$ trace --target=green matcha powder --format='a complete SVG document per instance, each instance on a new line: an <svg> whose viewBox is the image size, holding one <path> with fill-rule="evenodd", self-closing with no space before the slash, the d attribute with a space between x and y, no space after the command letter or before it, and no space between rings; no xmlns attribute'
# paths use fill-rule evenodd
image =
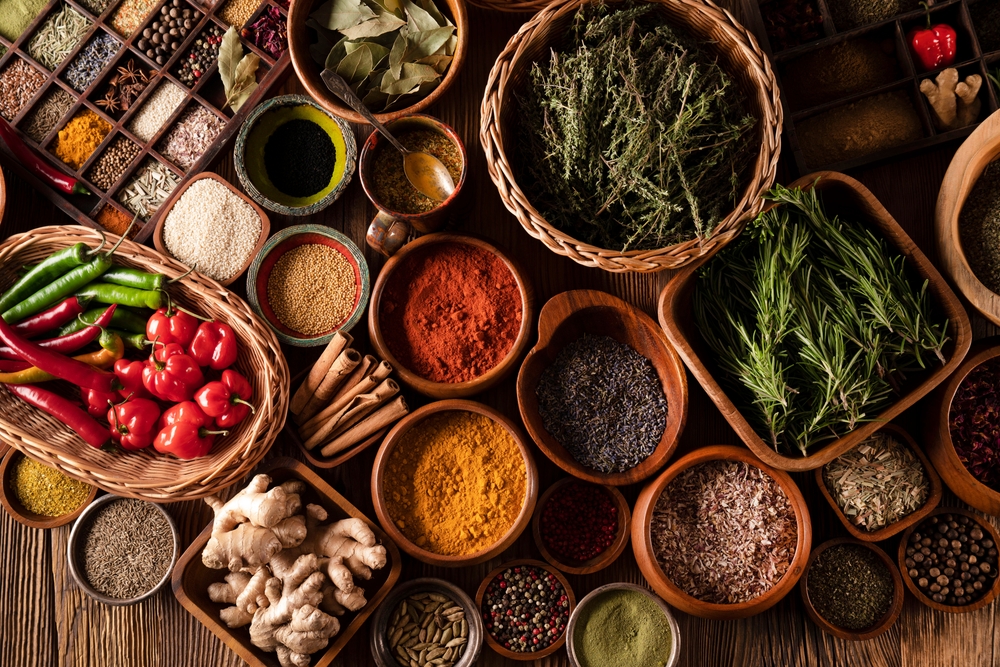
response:
<svg viewBox="0 0 1000 667"><path fill-rule="evenodd" d="M624 589L608 591L592 599L581 612L576 624L573 639L576 656L582 667L662 667L669 661L672 645L672 632L666 616L656 603L646 595L637 591Z"/></svg>

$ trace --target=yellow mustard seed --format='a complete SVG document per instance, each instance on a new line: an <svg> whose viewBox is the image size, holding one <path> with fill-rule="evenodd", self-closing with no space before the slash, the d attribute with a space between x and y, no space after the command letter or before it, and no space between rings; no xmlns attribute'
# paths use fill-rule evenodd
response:
<svg viewBox="0 0 1000 667"><path fill-rule="evenodd" d="M280 322L290 329L305 336L314 336L330 331L349 317L355 305L357 294L357 283L353 266L340 251L323 244L306 244L288 251L276 262L268 279L268 298L270 305Z"/></svg>
<svg viewBox="0 0 1000 667"><path fill-rule="evenodd" d="M91 490L88 484L72 479L53 468L44 465L21 455L14 465L11 480L11 484L17 498L26 510L40 515L52 517L62 516L75 510L85 501Z"/></svg>

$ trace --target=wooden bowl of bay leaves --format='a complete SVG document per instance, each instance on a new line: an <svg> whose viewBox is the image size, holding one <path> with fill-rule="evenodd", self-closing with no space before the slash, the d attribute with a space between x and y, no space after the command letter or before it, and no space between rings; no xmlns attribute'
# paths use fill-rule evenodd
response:
<svg viewBox="0 0 1000 667"><path fill-rule="evenodd" d="M375 0L299 0L291 5L288 17L288 44L294 69L309 95L327 110L337 116L354 123L366 123L365 119L351 109L327 88L319 76L326 66L347 80L379 121L384 123L423 110L435 102L453 83L465 59L468 39L468 24L464 0L398 0L391 11Z"/></svg>

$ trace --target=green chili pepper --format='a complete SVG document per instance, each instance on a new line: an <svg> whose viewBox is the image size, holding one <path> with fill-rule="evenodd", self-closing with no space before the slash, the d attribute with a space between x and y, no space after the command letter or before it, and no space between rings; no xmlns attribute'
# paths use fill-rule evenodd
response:
<svg viewBox="0 0 1000 667"><path fill-rule="evenodd" d="M144 317L119 306L112 316L111 325L117 329L136 334L145 333L146 323L148 316ZM94 322L107 309L103 308L96 308L87 311L61 328L56 334L60 337L77 331ZM123 339L128 334L122 334Z"/></svg>
<svg viewBox="0 0 1000 667"><path fill-rule="evenodd" d="M26 299L48 283L50 284L73 269L82 265L92 256L98 253L103 248L105 241L102 233L102 240L100 245L92 251L85 243L77 243L54 253L40 263L32 267L11 287L0 297L0 312L6 311Z"/></svg>
<svg viewBox="0 0 1000 667"><path fill-rule="evenodd" d="M146 347L151 344L146 338L144 334L136 333L135 334L113 329L108 329L109 332L118 336L123 342L127 346L135 349L142 350Z"/></svg>
<svg viewBox="0 0 1000 667"><path fill-rule="evenodd" d="M114 266L102 276L102 280L111 283L143 290L162 290L167 282L166 276L161 273L151 273L127 267Z"/></svg>
<svg viewBox="0 0 1000 667"><path fill-rule="evenodd" d="M163 292L157 291L144 290L107 283L94 282L87 285L76 292L76 296L88 296L98 303L112 304L157 309L162 305Z"/></svg>

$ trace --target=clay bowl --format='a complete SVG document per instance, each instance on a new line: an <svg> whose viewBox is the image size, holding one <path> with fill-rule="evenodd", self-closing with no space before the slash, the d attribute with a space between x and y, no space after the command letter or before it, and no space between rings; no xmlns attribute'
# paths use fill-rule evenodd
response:
<svg viewBox="0 0 1000 667"><path fill-rule="evenodd" d="M680 658L680 632L678 624L671 610L664 601L644 587L634 584L622 582L600 585L581 599L571 615L566 633L566 637L574 637L577 623L582 612L593 599L609 591L628 590L639 592L650 598L666 616L672 637L670 657L664 667L676 667ZM576 654L574 641L567 641L567 654L571 667L582 667Z"/></svg>
<svg viewBox="0 0 1000 667"><path fill-rule="evenodd" d="M517 397L521 416L529 433L542 452L558 466L573 476L597 484L617 486L632 484L646 479L662 467L675 451L686 421L688 396L686 376L679 357L656 323L639 309L607 293L595 290L573 290L556 295L545 304L539 316L538 341L523 362L517 380ZM661 382L668 405L667 423L660 441L652 453L636 467L622 472L605 474L578 463L563 445L546 431L539 413L536 391L541 375L554 361L563 347L585 333L608 336L628 345L651 362Z"/></svg>
<svg viewBox="0 0 1000 667"><path fill-rule="evenodd" d="M324 651L313 655L311 663L313 667L329 667L346 645L363 627L368 619L386 598L399 578L402 564L398 549L378 526L304 464L292 458L283 457L270 460L254 472L267 473L277 485L294 478L303 482L308 486L302 502L320 504L328 513L331 521L354 517L362 520L372 529L378 542L384 545L387 551L387 565L380 570L375 571L372 579L363 583L368 603L357 612L349 612L340 618L341 629ZM223 581L228 571L209 569L202 562L201 554L211 535L212 525L208 524L180 558L174 571L172 582L174 594L184 608L251 667L278 667L278 660L273 653L266 653L251 643L248 628L228 628L218 615L224 605L210 601L207 590L210 584Z"/></svg>
<svg viewBox="0 0 1000 667"><path fill-rule="evenodd" d="M695 450L675 462L654 480L645 486L639 496L632 515L632 545L639 568L655 592L673 607L698 617L722 620L744 618L758 614L775 605L790 592L804 572L810 549L812 537L811 519L804 497L795 483L786 472L771 468L744 448L725 445L712 445ZM796 516L798 531L795 555L785 575L770 589L756 598L741 603L723 604L704 602L684 592L672 582L658 565L652 543L650 528L653 510L664 489L681 473L693 466L713 460L742 461L759 468L774 479L784 491Z"/></svg>
<svg viewBox="0 0 1000 667"><path fill-rule="evenodd" d="M315 7L319 6L323 0L299 0L289 9L287 22L288 36L288 47L295 73L309 95L331 113L350 122L364 124L368 121L355 112L328 89L320 77L322 67L311 57L310 42L313 38L312 30L306 27L306 22ZM464 0L446 0L435 4L455 24L458 41L453 60L437 88L413 105L385 113L375 114L375 118L383 123L424 110L436 102L454 82L465 61L468 44L469 27Z"/></svg>
<svg viewBox="0 0 1000 667"><path fill-rule="evenodd" d="M24 455L17 450L3 445L4 452L0 452L3 458L0 462L0 480L2 484L0 496L0 503L10 516L20 523L28 527L46 530L65 525L73 521L82 514L87 507L95 500L98 490L97 486L92 486L88 496L80 506L70 513L55 517L44 516L27 510L18 499L16 494L11 484L11 478L13 471L13 464Z"/></svg>
<svg viewBox="0 0 1000 667"><path fill-rule="evenodd" d="M534 314L534 291L517 264L506 252L487 240L466 234L434 233L419 238L407 244L387 261L380 273L371 292L371 302L368 314L368 328L371 342L378 356L391 364L401 384L431 398L442 399L464 398L482 392L500 382L514 370L517 361L528 345ZM422 377L404 366L391 353L380 323L381 300L387 284L394 271L412 254L441 243L460 243L480 248L497 256L512 273L520 293L522 308L520 329L508 354L494 367L482 375L469 381L453 383L431 381Z"/></svg>
<svg viewBox="0 0 1000 667"><path fill-rule="evenodd" d="M908 575L905 560L906 546L917 525L911 527L901 536L897 557L898 566L906 586L916 599L929 608L939 611L958 614L971 612L982 608L991 603L1000 593L1000 575L994 579L991 589L982 597L968 605L960 606L949 605L938 603L926 596ZM1000 532L987 520L969 511L963 509L950 507L940 507L929 516L949 514L966 516L975 521L981 528L987 532L995 545L1000 545Z"/></svg>
<svg viewBox="0 0 1000 667"><path fill-rule="evenodd" d="M535 507L538 493L538 472L532 456L521 431L514 422L493 408L476 402L463 400L442 400L424 406L406 416L393 427L381 445L375 460L372 473L372 499L377 516L386 533L404 552L427 564L446 567L461 567L479 564L497 556L515 542L529 524ZM448 411L468 411L483 415L497 422L507 430L518 446L526 466L526 485L524 501L520 512L512 527L495 544L478 552L460 555L442 555L422 548L413 542L398 529L385 505L384 473L390 454L408 430L431 415Z"/></svg>
<svg viewBox="0 0 1000 667"><path fill-rule="evenodd" d="M7 202L7 191L5 177L2 169L0 169L0 225L3 221L3 217Z"/></svg>
<svg viewBox="0 0 1000 667"><path fill-rule="evenodd" d="M876 531L868 531L857 527L842 511L833 497L824 480L822 467L815 470L815 479L821 493L845 528L854 538L866 542L879 542L895 535L920 521L937 507L941 500L943 489L941 480L930 461L916 442L905 430L893 424L885 424L877 432L885 432L905 444L916 456L922 464L930 484L927 500L920 508L898 521Z"/></svg>
<svg viewBox="0 0 1000 667"><path fill-rule="evenodd" d="M764 463L779 469L799 472L819 468L869 437L884 424L891 421L943 382L959 366L972 341L971 325L963 306L940 273L868 189L851 177L835 172L824 171L802 176L788 187L816 187L824 196L826 209L832 214L847 216L866 224L906 259L906 265L921 279L927 281L927 291L948 323L949 342L944 350L945 364L931 366L922 380L880 413L871 415L871 419L844 436L816 448L807 456L779 453L760 437L720 383L720 372L713 360L714 354L703 340L694 323L692 300L698 269L704 262L686 267L671 279L661 294L658 311L660 324L691 372L742 440Z"/></svg>
<svg viewBox="0 0 1000 667"><path fill-rule="evenodd" d="M847 538L837 538L825 542L813 550L803 575L799 583L800 592L809 617L821 630L833 636L852 641L864 641L880 636L896 622L902 610L904 591L902 579L896 565L884 551L876 545ZM827 549L840 544L853 544L870 549L882 560L890 572L893 583L893 597L890 607L880 620L870 628L863 631L850 631L831 624L818 613L811 602L808 591L808 581L809 571L819 555Z"/></svg>
<svg viewBox="0 0 1000 667"><path fill-rule="evenodd" d="M949 423L953 400L960 385L972 370L983 363L1000 356L1000 337L991 337L976 342L963 362L947 381L935 390L924 413L927 455L948 487L962 500L980 511L993 515L1000 515L1000 493L977 480L959 459L952 440Z"/></svg>
<svg viewBox="0 0 1000 667"><path fill-rule="evenodd" d="M599 571L614 563L624 550L628 542L630 533L631 515L629 505L619 490L612 486L603 486L618 509L618 527L615 540L604 552L589 560L582 562L563 562L547 548L540 531L541 516L547 502L554 492L570 483L579 482L575 477L565 477L550 486L539 499L532 520L532 530L534 541L545 561L554 567L568 574L583 575Z"/></svg>
<svg viewBox="0 0 1000 667"><path fill-rule="evenodd" d="M500 574L513 567L524 566L533 566L544 570L553 574L562 585L568 598L571 618L576 605L576 599L573 591L563 574L546 563L531 559L516 559L507 562L491 571L482 581L475 596L476 609L480 610L489 583ZM494 652L507 659L518 661L530 661L540 659L555 653L565 644L570 625L567 623L566 632L555 642L541 651L526 653L512 651L501 646L493 637L488 630L484 630L484 635L487 643Z"/></svg>

